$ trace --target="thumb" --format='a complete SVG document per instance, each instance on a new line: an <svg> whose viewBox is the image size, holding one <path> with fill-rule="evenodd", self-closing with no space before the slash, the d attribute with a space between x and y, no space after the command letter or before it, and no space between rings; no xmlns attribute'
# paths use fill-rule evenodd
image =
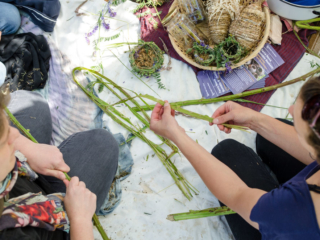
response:
<svg viewBox="0 0 320 240"><path fill-rule="evenodd" d="M164 113L162 114L167 115L171 115L171 107L167 100L166 99L164 106Z"/></svg>
<svg viewBox="0 0 320 240"><path fill-rule="evenodd" d="M58 170L64 172L68 172L70 171L70 167L63 161L58 165L54 166L56 170Z"/></svg>
<svg viewBox="0 0 320 240"><path fill-rule="evenodd" d="M213 122L215 124L222 124L227 122L231 120L233 120L233 118L234 118L232 113L230 112L228 113L215 118Z"/></svg>
<svg viewBox="0 0 320 240"><path fill-rule="evenodd" d="M63 181L66 187L67 189L68 187L70 182L66 179L63 180Z"/></svg>
<svg viewBox="0 0 320 240"><path fill-rule="evenodd" d="M44 175L52 176L57 178L63 181L63 180L67 179L66 178L63 172L58 170L47 170L46 174Z"/></svg>

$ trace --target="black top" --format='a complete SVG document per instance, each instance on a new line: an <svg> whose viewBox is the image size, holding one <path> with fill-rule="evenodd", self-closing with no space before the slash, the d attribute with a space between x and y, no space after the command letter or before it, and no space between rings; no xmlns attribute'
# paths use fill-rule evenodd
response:
<svg viewBox="0 0 320 240"><path fill-rule="evenodd" d="M52 232L48 231L44 229L33 227L27 226L29 227L16 228L6 229L0 232L0 240L66 240L70 237L64 232L59 230ZM49 194L54 193L51 188L48 182L38 173L39 177L36 181L32 182L25 178L19 176L15 185L9 194L9 199L14 198L20 196L29 192L36 193L42 192L44 194Z"/></svg>

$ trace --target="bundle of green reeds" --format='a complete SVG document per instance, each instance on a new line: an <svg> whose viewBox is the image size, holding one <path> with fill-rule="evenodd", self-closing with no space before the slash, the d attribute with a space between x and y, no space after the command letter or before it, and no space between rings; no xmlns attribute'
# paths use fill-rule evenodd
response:
<svg viewBox="0 0 320 240"><path fill-rule="evenodd" d="M84 70L96 77L96 81L91 83L91 87L95 84L102 84L116 96L120 101L116 103L117 104L124 103L137 119L141 121L142 124L149 128L150 124L150 118L143 109L141 109L139 104L134 98L139 98L143 103L147 105L145 101L141 97L134 93L135 96L132 96L126 91L118 85L108 78L93 70L82 67L78 67L73 70L73 79L77 84L86 94L91 100L95 103L111 118L134 135L139 138L147 144L148 144L158 157L165 167L173 179L175 183L187 199L191 200L193 194L198 194L198 192L188 181L176 167L171 160L174 155L179 152L177 147L167 139L160 136L161 141L173 150L169 155L161 146L162 144L156 144L147 138L144 134L144 129L136 125L134 125L130 118L126 117L115 108L113 104L108 104L99 98L91 91L87 89L79 83L75 75L76 72ZM142 115L138 114L127 102L133 103L142 113Z"/></svg>

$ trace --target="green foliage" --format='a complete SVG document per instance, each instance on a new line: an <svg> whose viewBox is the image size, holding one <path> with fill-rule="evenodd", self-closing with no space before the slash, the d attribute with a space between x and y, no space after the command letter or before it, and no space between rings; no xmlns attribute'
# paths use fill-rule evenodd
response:
<svg viewBox="0 0 320 240"><path fill-rule="evenodd" d="M154 29L158 29L158 22L152 17L151 17L147 20L153 25Z"/></svg>
<svg viewBox="0 0 320 240"><path fill-rule="evenodd" d="M196 42L194 42L193 47L187 50L187 52L188 54L192 52L193 50L195 61L201 65L205 66L209 66L214 60L215 58L214 49L210 48L208 45L204 45L206 44L201 45ZM207 55L208 58L206 59L202 59L204 58L200 57L204 55Z"/></svg>
<svg viewBox="0 0 320 240"><path fill-rule="evenodd" d="M92 66L91 69L95 71L98 71L99 73L100 69L100 66Z"/></svg>
<svg viewBox="0 0 320 240"><path fill-rule="evenodd" d="M131 12L135 13L140 10L144 8L145 7L154 7L163 5L165 2L169 2L169 0L163 0L165 1L159 0L136 0L136 3L138 3L138 6ZM159 13L160 15L160 12Z"/></svg>
<svg viewBox="0 0 320 240"><path fill-rule="evenodd" d="M101 93L103 91L104 87L105 86L101 83L100 83L98 88L98 92Z"/></svg>
<svg viewBox="0 0 320 240"><path fill-rule="evenodd" d="M319 68L320 66L318 63L317 63L313 61L315 60L313 60L309 62L311 67L312 68L316 68L314 67Z"/></svg>
<svg viewBox="0 0 320 240"><path fill-rule="evenodd" d="M126 0L113 0L111 4L114 6L117 6L122 3L126 2Z"/></svg>
<svg viewBox="0 0 320 240"><path fill-rule="evenodd" d="M152 6L152 2L153 1L149 0L147 2L143 0L141 1L143 2L137 1L137 3L139 3L135 9L131 11L134 13L135 13L142 9L146 6L148 6L148 3L151 2L149 5L150 6Z"/></svg>
<svg viewBox="0 0 320 240"><path fill-rule="evenodd" d="M199 44L196 42L194 42L193 47L187 50L187 54L193 53L195 61L200 64L205 66L209 66L215 61L217 68L224 67L230 68L231 63L237 63L248 53L236 40L233 36L230 36L227 38L213 49L207 45L203 44ZM206 59L201 58L200 55L208 55L208 58Z"/></svg>
<svg viewBox="0 0 320 240"><path fill-rule="evenodd" d="M109 37L101 37L96 40L93 41L93 42L95 45L99 42L104 42L113 40L119 38L119 37L121 33L120 31L119 33Z"/></svg>
<svg viewBox="0 0 320 240"><path fill-rule="evenodd" d="M165 85L161 82L160 72L159 74L159 72L155 72L152 76L155 78L158 85L158 88L161 89L166 89Z"/></svg>
<svg viewBox="0 0 320 240"><path fill-rule="evenodd" d="M149 9L144 12L136 15L138 18L144 17L148 15L152 15L150 16L154 17L158 15L157 13L151 13L151 10ZM163 12L161 11L159 11L159 15Z"/></svg>

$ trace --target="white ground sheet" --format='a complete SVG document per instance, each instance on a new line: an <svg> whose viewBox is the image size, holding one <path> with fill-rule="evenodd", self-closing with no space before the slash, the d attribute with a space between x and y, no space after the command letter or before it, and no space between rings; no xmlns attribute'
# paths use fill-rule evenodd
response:
<svg viewBox="0 0 320 240"><path fill-rule="evenodd" d="M154 154L151 149L139 139L135 139L131 147L134 164L131 175L122 182L123 194L119 207L109 215L100 219L108 235L113 239L221 239L225 240L233 238L223 216L203 219L172 222L166 220L167 214L219 206L217 199L212 195L185 157L175 156L173 160L182 173L200 192L199 196L194 196L192 201L188 201L173 183L173 181L157 157L150 157ZM69 57L74 64L90 68L97 64L92 57L92 45L88 45L84 38L84 33L91 31L95 25L98 15L76 17L74 11L82 1L67 0L61 0L62 10L52 37L61 51ZM195 73L184 63L173 59L171 71L161 71L161 80L168 90L158 90L155 79L151 78L145 82L161 96L159 98L174 101L197 99L202 98ZM178 123L188 131L188 135L209 151L220 141L230 137L255 149L255 132L251 134L235 131L229 135L219 132L217 127L210 127L206 121L192 119L181 116L177 116ZM139 20L129 11L137 5L128 1L115 8L117 14L116 18L125 22L112 20L110 31L101 30L102 36L111 36L122 31L119 38L103 45L118 42L137 42L139 30ZM123 87L134 90L139 93L157 96L144 85L130 72L107 50L103 55L103 62L105 75ZM296 84L277 90L269 100L268 104L284 107L289 107L294 101L303 83ZM307 53L289 76L286 81L302 75L311 70L310 61L320 62L320 61ZM186 109L203 114L211 115L222 103L193 106L186 107ZM105 2L101 0L89 0L82 9L97 14ZM262 113L279 118L285 118L289 111L264 106ZM113 121L106 115L104 119L114 134L120 132L127 136L128 132ZM112 50L129 69L127 47ZM107 91L103 91L99 96L104 100L111 103L118 100ZM117 108L127 116L132 116L128 109ZM149 130L146 134L157 143L157 139ZM95 239L101 239L99 234L95 229ZM92 41L97 38L97 33L89 39ZM169 59L165 55L165 65Z"/></svg>

